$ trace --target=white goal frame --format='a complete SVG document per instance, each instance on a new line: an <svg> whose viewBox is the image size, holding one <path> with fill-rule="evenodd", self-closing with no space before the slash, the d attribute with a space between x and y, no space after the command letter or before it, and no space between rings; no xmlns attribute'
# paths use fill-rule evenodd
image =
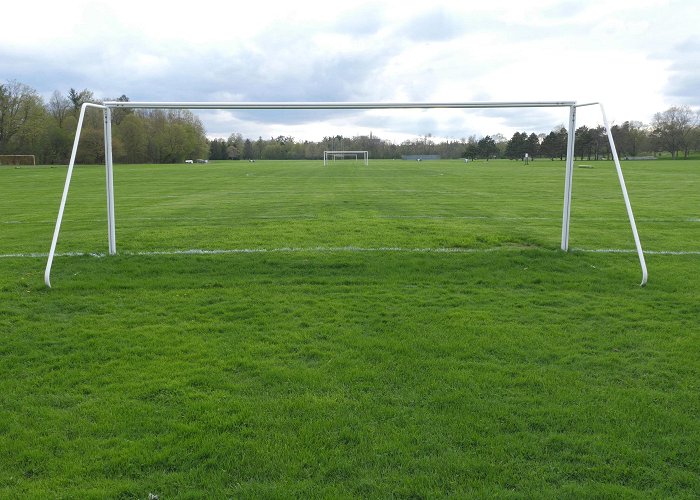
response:
<svg viewBox="0 0 700 500"><path fill-rule="evenodd" d="M36 166L36 162L35 155L31 154L0 154L0 165L3 165L3 158L31 158L31 166ZM29 166L29 163L9 163L6 165L17 166Z"/></svg>
<svg viewBox="0 0 700 500"><path fill-rule="evenodd" d="M44 276L46 286L51 287L50 274L70 185L85 112L89 108L99 109L103 111L106 185L108 243L109 255L116 255L116 241L114 199L112 142L112 109L222 109L247 110L304 110L351 109L355 110L384 109L483 109L506 108L568 108L569 112L561 244L561 251L568 251L575 139L577 109L584 106L599 105L633 235L642 273L641 287L647 283L648 273L645 260L617 152L603 105L598 102L579 104L574 101L502 102L406 102L402 103L350 102L161 102L107 101L101 104L84 103L81 108L71 155Z"/></svg>
<svg viewBox="0 0 700 500"><path fill-rule="evenodd" d="M337 156L355 155L355 160L358 160L358 155L363 155L363 162L366 167L368 164L369 151L341 150L331 150L329 151L324 151L323 158L323 165L326 166L328 165L328 159L332 158L334 162Z"/></svg>

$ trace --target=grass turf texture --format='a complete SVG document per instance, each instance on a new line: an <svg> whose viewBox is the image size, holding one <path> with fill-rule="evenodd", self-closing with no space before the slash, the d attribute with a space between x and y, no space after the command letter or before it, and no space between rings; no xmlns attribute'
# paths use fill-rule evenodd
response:
<svg viewBox="0 0 700 500"><path fill-rule="evenodd" d="M0 257L0 496L192 497L215 496L431 497L435 496L696 497L700 484L699 256L650 254L650 285L642 290L636 255L558 252L564 172L560 162L420 163L370 161L369 168L348 163L322 168L320 162L216 163L203 166L116 166L117 247L124 255L57 257L51 291L42 285L44 258ZM699 162L628 162L624 166L643 245L650 251L700 252ZM4 168L0 170L0 254L47 252L66 169ZM575 169L571 246L581 248L634 248L612 163L592 162L594 169ZM75 173L58 252L105 252L104 169L79 166ZM206 255L134 255L135 252L252 249L276 251ZM445 253L411 250L440 248L465 250Z"/></svg>

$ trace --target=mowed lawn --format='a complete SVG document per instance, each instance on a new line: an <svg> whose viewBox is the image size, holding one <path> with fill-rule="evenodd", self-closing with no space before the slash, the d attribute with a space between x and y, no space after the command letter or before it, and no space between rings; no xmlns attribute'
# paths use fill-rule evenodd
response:
<svg viewBox="0 0 700 500"><path fill-rule="evenodd" d="M66 168L0 168L0 497L246 498L251 497L624 497L697 498L700 482L700 161L623 162L649 270L649 286L640 288L641 272L612 162L576 162L574 178L570 253L560 252L564 162L412 162L371 160L367 167L349 160L324 168L320 162L216 162L205 165L117 165L115 172L118 256L108 256L103 166L76 167L49 290L42 281Z"/></svg>

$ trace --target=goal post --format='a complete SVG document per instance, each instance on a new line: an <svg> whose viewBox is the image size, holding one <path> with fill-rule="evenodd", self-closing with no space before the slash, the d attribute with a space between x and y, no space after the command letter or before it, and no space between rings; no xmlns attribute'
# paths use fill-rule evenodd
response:
<svg viewBox="0 0 700 500"><path fill-rule="evenodd" d="M172 109L291 110L363 110L378 109L389 110L412 109L485 109L508 108L569 108L569 113L562 227L561 251L569 251L569 235L576 122L576 109L584 106L599 105L610 146L634 239L642 273L641 287L647 283L648 275L645 259L615 145L605 113L603 105L598 102L579 104L575 101L520 101L498 102L398 102L388 103L366 102L200 102L106 101L101 104L84 103L81 108L67 174L44 275L44 280L47 287L51 287L50 274L68 193L85 112L89 108L101 109L103 113L104 127L108 246L110 255L117 254L116 243L114 200L111 113L113 109ZM324 152L324 164L328 158Z"/></svg>
<svg viewBox="0 0 700 500"><path fill-rule="evenodd" d="M332 150L330 151L324 151L323 158L323 165L326 167L331 159L334 161L338 158L344 159L346 155L347 156L354 157L355 161L359 159L359 155L362 155L364 165L367 166L368 164L368 151L336 151Z"/></svg>

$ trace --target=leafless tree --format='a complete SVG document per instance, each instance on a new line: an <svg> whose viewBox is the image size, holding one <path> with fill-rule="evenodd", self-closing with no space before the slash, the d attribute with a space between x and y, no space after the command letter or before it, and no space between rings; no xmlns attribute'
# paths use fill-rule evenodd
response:
<svg viewBox="0 0 700 500"><path fill-rule="evenodd" d="M657 144L662 150L670 152L673 159L676 159L679 151L684 151L686 157L687 157L691 144L692 133L697 121L697 114L692 111L689 106L674 106L663 112L656 113L652 122L653 130L653 137Z"/></svg>
<svg viewBox="0 0 700 500"><path fill-rule="evenodd" d="M65 118L70 114L72 107L72 103L68 98L64 96L57 90L52 93L52 95L47 106L49 114L56 120L58 126L62 128Z"/></svg>

